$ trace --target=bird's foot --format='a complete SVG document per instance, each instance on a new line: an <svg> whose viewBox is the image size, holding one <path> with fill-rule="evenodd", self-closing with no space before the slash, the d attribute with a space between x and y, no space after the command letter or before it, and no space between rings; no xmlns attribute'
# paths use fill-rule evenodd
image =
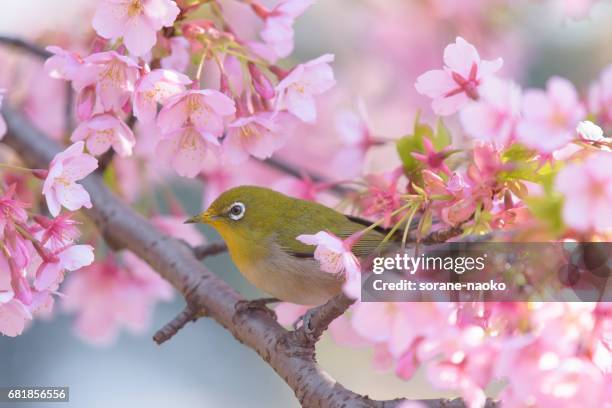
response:
<svg viewBox="0 0 612 408"><path fill-rule="evenodd" d="M235 311L237 315L247 313L254 311L262 311L266 313L272 317L272 318L276 319L276 315L274 311L268 308L267 305L271 303L276 303L280 301L279 299L275 298L259 298L261 299L247 300L241 300L235 303Z"/></svg>
<svg viewBox="0 0 612 408"><path fill-rule="evenodd" d="M316 308L309 309L292 324L294 330L302 329L306 334L311 333L313 329L311 325L311 321L314 314Z"/></svg>

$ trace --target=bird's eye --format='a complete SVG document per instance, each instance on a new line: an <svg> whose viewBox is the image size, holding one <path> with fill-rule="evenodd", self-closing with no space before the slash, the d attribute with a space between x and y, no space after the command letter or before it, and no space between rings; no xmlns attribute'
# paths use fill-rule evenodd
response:
<svg viewBox="0 0 612 408"><path fill-rule="evenodd" d="M229 213L229 217L234 220L238 220L242 218L244 216L245 212L245 206L243 203L239 202L234 202L230 207L228 213Z"/></svg>

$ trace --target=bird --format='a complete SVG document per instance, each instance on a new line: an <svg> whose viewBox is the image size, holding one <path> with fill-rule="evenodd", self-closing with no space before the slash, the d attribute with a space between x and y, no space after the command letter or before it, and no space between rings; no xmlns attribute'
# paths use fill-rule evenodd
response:
<svg viewBox="0 0 612 408"><path fill-rule="evenodd" d="M319 263L314 257L315 247L298 241L297 236L325 231L344 239L371 226L372 222L342 213L316 202L294 198L268 188L244 185L232 188L224 192L203 212L188 219L184 222L206 224L214 228L226 243L231 259L244 277L257 288L281 301L310 306L321 305L342 291L344 276L322 271ZM377 226L369 228L351 249L358 259L372 256L383 247L387 230Z"/></svg>

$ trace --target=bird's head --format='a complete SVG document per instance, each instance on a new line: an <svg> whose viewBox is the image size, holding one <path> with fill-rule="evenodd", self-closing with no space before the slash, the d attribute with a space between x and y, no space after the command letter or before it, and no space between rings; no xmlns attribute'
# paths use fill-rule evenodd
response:
<svg viewBox="0 0 612 408"><path fill-rule="evenodd" d="M266 188L251 186L239 186L224 192L211 204L207 210L186 220L185 223L204 223L212 226L226 239L238 236L251 239L260 238L274 231L277 226L274 222L283 216L283 209L290 205L292 198Z"/></svg>

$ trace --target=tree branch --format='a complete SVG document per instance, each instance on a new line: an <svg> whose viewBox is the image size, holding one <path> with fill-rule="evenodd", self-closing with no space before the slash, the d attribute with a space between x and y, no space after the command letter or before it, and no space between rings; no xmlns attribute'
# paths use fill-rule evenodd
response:
<svg viewBox="0 0 612 408"><path fill-rule="evenodd" d="M181 293L192 310L206 310L206 314L225 328L239 341L259 354L293 390L304 407L396 407L402 400L384 401L375 401L346 389L321 370L315 359L314 345L296 342L294 333L286 331L268 314L257 310L235 313L235 304L243 299L236 291L212 273L197 258L191 249L179 241L161 233L142 216L119 200L106 188L100 175L94 173L81 182L90 195L93 207L83 211L97 226L100 232L112 247L129 249L149 264ZM8 126L8 132L3 141L14 149L30 167L47 167L49 162L62 148L34 127L19 113L4 105L3 114ZM332 310L322 307L313 317L313 323L325 325L343 311L335 302L330 302ZM429 400L423 402L432 407L455 407L464 406L460 400ZM188 312L174 323L186 322L190 316Z"/></svg>
<svg viewBox="0 0 612 408"><path fill-rule="evenodd" d="M213 242L213 243L197 246L192 248L194 255L197 259L203 259L209 256L217 255L218 254L227 251L227 245L223 242Z"/></svg>
<svg viewBox="0 0 612 408"><path fill-rule="evenodd" d="M4 44L10 46L20 49L40 58L46 59L52 55L52 54L43 48L36 44L19 38L0 34L0 44Z"/></svg>

